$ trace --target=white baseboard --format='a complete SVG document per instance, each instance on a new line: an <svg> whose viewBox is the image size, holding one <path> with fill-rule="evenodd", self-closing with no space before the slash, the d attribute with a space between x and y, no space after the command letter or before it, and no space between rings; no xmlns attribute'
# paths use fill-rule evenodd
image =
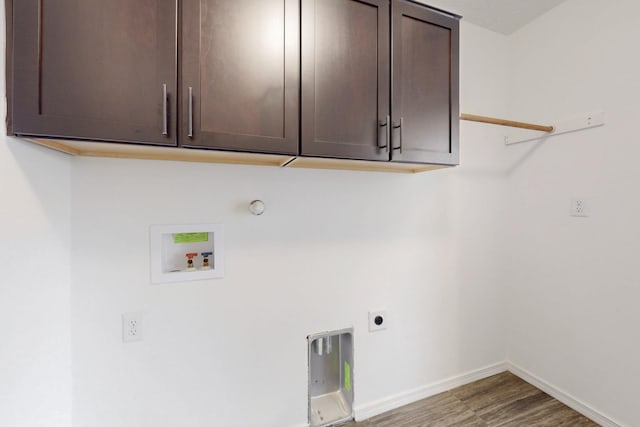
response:
<svg viewBox="0 0 640 427"><path fill-rule="evenodd" d="M417 401L460 386L503 372L507 370L507 365L505 361L476 370L472 371L443 380L376 401L355 407L354 411L356 420L361 421L383 413Z"/></svg>
<svg viewBox="0 0 640 427"><path fill-rule="evenodd" d="M624 427L623 425L615 421L583 402L551 384L539 378L509 361L506 361L506 369L517 376L548 394L603 427Z"/></svg>
<svg viewBox="0 0 640 427"><path fill-rule="evenodd" d="M510 372L543 391L603 427L627 427L602 413L557 387L541 379L524 369L509 361L505 361L443 380L366 404L354 407L355 420L361 421L400 407L484 378L506 371ZM301 424L295 427L308 427L308 424Z"/></svg>

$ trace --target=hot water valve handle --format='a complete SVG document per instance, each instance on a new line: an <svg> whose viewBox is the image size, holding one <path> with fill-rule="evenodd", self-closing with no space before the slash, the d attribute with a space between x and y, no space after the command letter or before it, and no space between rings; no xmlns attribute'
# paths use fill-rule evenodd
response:
<svg viewBox="0 0 640 427"><path fill-rule="evenodd" d="M187 263L187 268L190 269L194 268L193 262L193 258L197 256L199 254L197 253L188 253L184 256L186 256L188 260Z"/></svg>

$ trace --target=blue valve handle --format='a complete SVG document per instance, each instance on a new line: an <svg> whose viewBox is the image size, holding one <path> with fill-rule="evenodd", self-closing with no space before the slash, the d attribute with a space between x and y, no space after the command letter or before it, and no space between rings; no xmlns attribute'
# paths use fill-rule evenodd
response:
<svg viewBox="0 0 640 427"><path fill-rule="evenodd" d="M201 253L202 257L206 258L212 255L214 253L212 252L203 252Z"/></svg>

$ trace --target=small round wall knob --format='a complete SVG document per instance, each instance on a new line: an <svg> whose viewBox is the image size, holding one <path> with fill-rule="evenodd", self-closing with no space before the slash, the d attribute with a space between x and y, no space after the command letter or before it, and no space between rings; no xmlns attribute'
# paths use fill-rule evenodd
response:
<svg viewBox="0 0 640 427"><path fill-rule="evenodd" d="M260 200L254 200L250 203L249 207L249 211L254 215L260 215L264 213L265 209L265 203Z"/></svg>

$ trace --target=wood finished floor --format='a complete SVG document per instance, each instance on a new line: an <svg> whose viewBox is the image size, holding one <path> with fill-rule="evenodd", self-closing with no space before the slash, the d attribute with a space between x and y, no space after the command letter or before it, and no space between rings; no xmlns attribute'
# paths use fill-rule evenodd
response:
<svg viewBox="0 0 640 427"><path fill-rule="evenodd" d="M362 422L352 422L344 425L350 427L446 427L450 426L473 427L590 427L598 425L545 393L510 373L505 372L431 397L380 415Z"/></svg>

